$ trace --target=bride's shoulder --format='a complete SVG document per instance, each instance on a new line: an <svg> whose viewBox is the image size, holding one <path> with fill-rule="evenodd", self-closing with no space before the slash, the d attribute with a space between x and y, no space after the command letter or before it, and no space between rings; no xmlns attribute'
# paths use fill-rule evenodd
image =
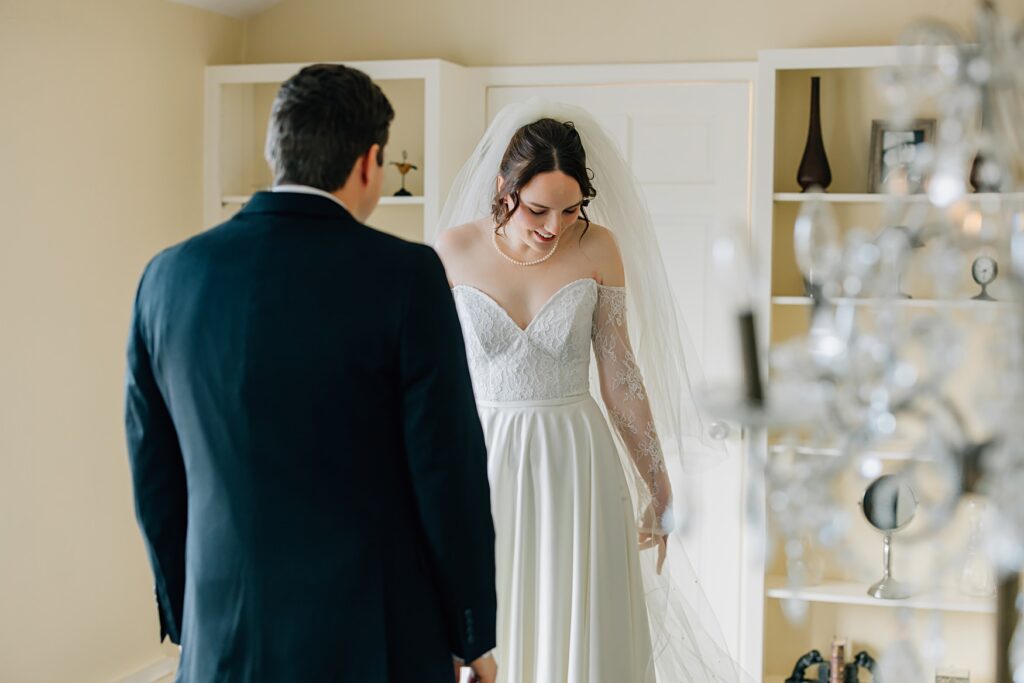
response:
<svg viewBox="0 0 1024 683"><path fill-rule="evenodd" d="M589 240L595 250L618 253L618 250L612 230L602 225L592 222L590 222L586 229L584 242Z"/></svg>
<svg viewBox="0 0 1024 683"><path fill-rule="evenodd" d="M581 241L581 246L588 258L593 262L600 274L602 283L611 286L621 286L624 281L624 271L620 252L612 230L600 224L591 223Z"/></svg>
<svg viewBox="0 0 1024 683"><path fill-rule="evenodd" d="M435 247L442 258L449 257L454 258L471 250L479 241L485 227L482 219L457 226L448 228L441 231L436 240Z"/></svg>

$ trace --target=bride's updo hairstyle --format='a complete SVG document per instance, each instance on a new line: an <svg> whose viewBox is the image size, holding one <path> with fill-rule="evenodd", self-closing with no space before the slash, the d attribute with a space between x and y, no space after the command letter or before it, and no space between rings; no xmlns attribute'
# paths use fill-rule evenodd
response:
<svg viewBox="0 0 1024 683"><path fill-rule="evenodd" d="M597 193L592 184L592 172L586 167L586 154L579 134L572 122L562 122L549 118L544 118L519 128L511 139L500 164L499 175L503 180L500 189L496 188L491 209L497 232L504 228L520 205L519 191L536 176L548 172L559 171L576 180L580 187L583 199L580 211L585 224L584 235L590 223L584 208ZM506 198L512 198L511 208L506 203Z"/></svg>

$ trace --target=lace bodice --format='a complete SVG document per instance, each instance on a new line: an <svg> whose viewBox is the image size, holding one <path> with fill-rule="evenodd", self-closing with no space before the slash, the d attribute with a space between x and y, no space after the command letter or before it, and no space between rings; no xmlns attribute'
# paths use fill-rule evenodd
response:
<svg viewBox="0 0 1024 683"><path fill-rule="evenodd" d="M598 285L594 279L581 279L568 284L556 292L544 305L525 329L519 327L502 307L489 296L478 289L465 285L456 286L453 290L466 344L470 370L477 399L489 401L525 401L555 399L586 394L589 390L590 346L594 312L598 298Z"/></svg>
<svg viewBox="0 0 1024 683"><path fill-rule="evenodd" d="M548 400L583 395L589 391L590 350L592 341L597 363L601 394L611 420L652 496L655 514L660 518L669 501L670 491L664 467L664 459L641 374L629 340L626 322L626 293L624 288L602 286L592 279L580 279L565 285L548 300L525 329L521 328L495 300L480 290L466 285L458 285L453 290L466 344L469 366L477 400L498 402Z"/></svg>

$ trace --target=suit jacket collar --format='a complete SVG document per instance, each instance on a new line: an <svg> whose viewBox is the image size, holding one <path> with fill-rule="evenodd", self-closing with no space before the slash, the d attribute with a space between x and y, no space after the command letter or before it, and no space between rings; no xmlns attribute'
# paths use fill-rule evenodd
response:
<svg viewBox="0 0 1024 683"><path fill-rule="evenodd" d="M355 221L354 217L341 205L327 198L318 195L287 192L268 192L264 191L254 194L250 200L240 212L244 214L298 214L328 218L345 219Z"/></svg>

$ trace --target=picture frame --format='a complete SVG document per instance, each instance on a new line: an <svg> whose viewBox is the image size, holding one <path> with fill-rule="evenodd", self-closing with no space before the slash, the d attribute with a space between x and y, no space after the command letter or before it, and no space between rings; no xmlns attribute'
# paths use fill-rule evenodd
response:
<svg viewBox="0 0 1024 683"><path fill-rule="evenodd" d="M886 191L886 185L893 170L901 168L912 170L918 147L925 143L931 143L934 137L936 123L935 119L915 119L908 125L898 126L887 120L872 120L869 161L868 188L869 193L882 193ZM921 192L920 179L911 175L907 179L910 191Z"/></svg>

